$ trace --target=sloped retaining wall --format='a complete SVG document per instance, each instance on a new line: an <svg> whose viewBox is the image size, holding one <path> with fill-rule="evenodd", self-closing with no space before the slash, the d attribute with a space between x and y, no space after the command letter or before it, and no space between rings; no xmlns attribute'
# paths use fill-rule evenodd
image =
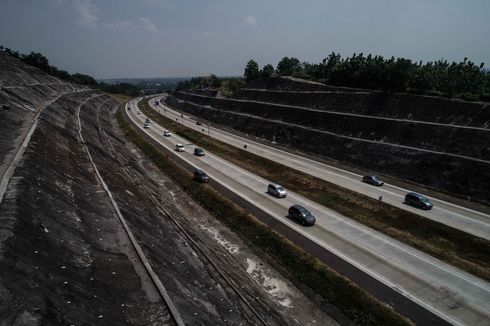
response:
<svg viewBox="0 0 490 326"><path fill-rule="evenodd" d="M339 137L328 133L309 128L254 116L214 108L210 106L199 105L169 97L166 104L191 114L219 124L225 125L245 133L256 136L289 146L364 168L426 185L442 191L458 194L462 196L470 196L475 200L490 203L489 193L490 177L488 164L442 154L437 154L392 146L388 144L367 142Z"/></svg>

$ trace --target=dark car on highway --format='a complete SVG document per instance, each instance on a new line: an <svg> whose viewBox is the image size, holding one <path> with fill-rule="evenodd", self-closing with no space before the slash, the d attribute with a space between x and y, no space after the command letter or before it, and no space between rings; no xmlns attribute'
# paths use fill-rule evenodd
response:
<svg viewBox="0 0 490 326"><path fill-rule="evenodd" d="M412 206L426 210L430 210L433 206L432 202L429 199L422 195L417 193L411 192L405 195L405 203L411 206Z"/></svg>
<svg viewBox="0 0 490 326"><path fill-rule="evenodd" d="M199 121L196 121L196 125L201 125L203 124Z"/></svg>
<svg viewBox="0 0 490 326"><path fill-rule="evenodd" d="M377 186L381 186L385 183L384 182L380 180L377 176L365 176L362 178L362 182Z"/></svg>
<svg viewBox="0 0 490 326"><path fill-rule="evenodd" d="M204 156L205 154L204 150L200 148L195 148L194 151L194 155L199 156Z"/></svg>
<svg viewBox="0 0 490 326"><path fill-rule="evenodd" d="M204 171L200 170L196 170L194 173L194 179L202 183L204 183L209 182L209 178L207 174Z"/></svg>
<svg viewBox="0 0 490 326"><path fill-rule="evenodd" d="M289 208L288 212L289 216L290 217L296 220L303 225L308 226L313 226L316 221L315 217L311 214L311 212L302 206L298 205L294 205Z"/></svg>

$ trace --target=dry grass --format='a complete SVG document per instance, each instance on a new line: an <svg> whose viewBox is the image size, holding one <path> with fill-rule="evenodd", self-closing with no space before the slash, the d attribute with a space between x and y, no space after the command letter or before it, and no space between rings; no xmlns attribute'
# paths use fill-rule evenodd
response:
<svg viewBox="0 0 490 326"><path fill-rule="evenodd" d="M367 226L483 279L490 281L490 242L486 240L466 233L450 227L364 196L320 179L277 163L214 139L210 141L205 134L195 131L164 117L150 108L146 102L140 102L140 109L153 120L163 125L168 129L188 139L198 145L229 161L266 179L281 184L285 187Z"/></svg>
<svg viewBox="0 0 490 326"><path fill-rule="evenodd" d="M119 94L106 93L107 95L111 97L115 100L120 104L127 102L135 98L127 95Z"/></svg>
<svg viewBox="0 0 490 326"><path fill-rule="evenodd" d="M125 135L147 155L164 173L168 175L177 183L195 200L229 227L263 250L283 267L295 278L321 295L325 303L333 304L358 325L413 325L410 321L376 299L353 283L313 257L261 222L255 217L229 200L207 185L201 184L193 181L192 174L186 170L150 144L129 126L119 109L117 113L117 120Z"/></svg>

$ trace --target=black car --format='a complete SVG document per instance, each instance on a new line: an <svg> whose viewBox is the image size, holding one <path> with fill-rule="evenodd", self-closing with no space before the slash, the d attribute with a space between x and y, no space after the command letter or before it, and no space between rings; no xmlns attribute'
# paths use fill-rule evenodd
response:
<svg viewBox="0 0 490 326"><path fill-rule="evenodd" d="M362 182L377 186L381 186L385 183L384 182L380 180L377 176L365 176L362 178Z"/></svg>
<svg viewBox="0 0 490 326"><path fill-rule="evenodd" d="M294 205L289 208L288 213L290 217L296 220L302 224L302 225L313 226L316 221L315 217L311 214L311 212L302 206L298 205Z"/></svg>
<svg viewBox="0 0 490 326"><path fill-rule="evenodd" d="M432 202L429 199L422 195L417 193L411 192L405 195L405 203L412 206L426 210L430 210L433 206Z"/></svg>
<svg viewBox="0 0 490 326"><path fill-rule="evenodd" d="M204 156L205 154L204 150L200 148L195 148L194 151L194 155L199 156Z"/></svg>
<svg viewBox="0 0 490 326"><path fill-rule="evenodd" d="M194 173L194 179L202 183L204 183L209 182L209 178L207 174L204 171L200 170L196 170Z"/></svg>
<svg viewBox="0 0 490 326"><path fill-rule="evenodd" d="M203 124L199 121L196 121L196 125L201 125Z"/></svg>

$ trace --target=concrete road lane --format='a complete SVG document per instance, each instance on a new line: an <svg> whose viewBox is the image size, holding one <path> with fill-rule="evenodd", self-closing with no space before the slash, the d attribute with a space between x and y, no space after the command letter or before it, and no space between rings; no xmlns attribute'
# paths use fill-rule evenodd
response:
<svg viewBox="0 0 490 326"><path fill-rule="evenodd" d="M360 182L363 176L306 158L235 135L210 126L209 133L211 137L242 149L246 143L248 151L276 162L338 185L345 188L376 199L382 196L384 202L399 208L477 236L490 240L490 215L434 198L430 198L434 205L433 209L429 211L424 211L404 204L404 195L411 190L387 184L381 187L376 187ZM150 104L152 108L174 120L182 121L181 113L162 105L155 106L154 101L150 100ZM184 113L183 117L185 126L204 133L208 135L208 125L196 125L196 120Z"/></svg>
<svg viewBox="0 0 490 326"><path fill-rule="evenodd" d="M383 235L349 219L329 209L315 203L297 194L289 192L288 197L283 199L274 198L266 193L268 181L230 163L208 152L204 157L197 157L193 155L194 146L186 140L178 136L164 137L162 132L166 129L152 122L149 129L143 129L145 114L135 114L136 108L127 113L144 132L170 150L174 150L176 142L186 144L186 152L180 152L175 154L197 168L203 169L214 180L281 222L385 284L401 293L408 298L449 322L458 325L484 325L490 323L488 312L490 308L490 285L486 282ZM317 223L312 227L303 227L287 217L287 210L290 205L299 203L310 209L317 218Z"/></svg>

